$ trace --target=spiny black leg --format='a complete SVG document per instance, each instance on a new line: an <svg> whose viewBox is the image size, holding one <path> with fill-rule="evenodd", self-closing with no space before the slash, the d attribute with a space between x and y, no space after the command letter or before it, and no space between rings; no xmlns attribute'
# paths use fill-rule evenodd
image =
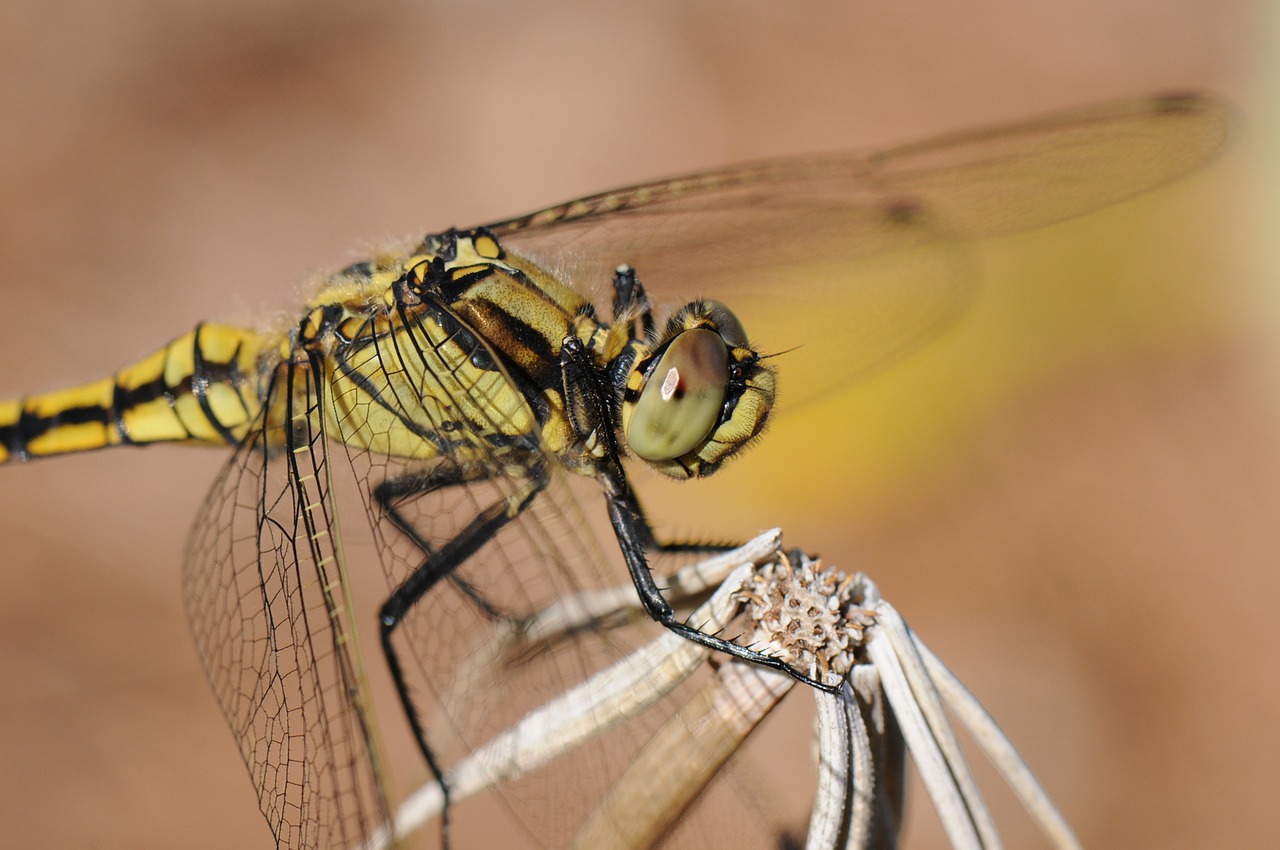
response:
<svg viewBox="0 0 1280 850"><path fill-rule="evenodd" d="M807 685L831 693L838 692L841 687L816 680L795 669L781 659L701 631L679 620L670 605L662 596L647 565L638 525L638 511L632 507L633 502L624 477L620 478L614 473L604 472L601 477L606 479L606 496L611 521L634 585L649 616L669 630L698 644L784 673Z"/></svg>
<svg viewBox="0 0 1280 850"><path fill-rule="evenodd" d="M742 545L746 541L690 541L686 540L664 541L658 540L640 506L633 498L633 506L636 514L637 532L646 551L663 554L696 554L719 553L730 551Z"/></svg>
<svg viewBox="0 0 1280 850"><path fill-rule="evenodd" d="M662 541L658 540L637 499L632 495L631 506L637 536L646 552L665 555L694 554L719 554L730 551L741 546L744 541L735 542L691 541Z"/></svg>
<svg viewBox="0 0 1280 850"><path fill-rule="evenodd" d="M636 517L637 531L646 552L656 555L709 555L722 554L740 547L746 541L734 542L697 542L681 540L673 541L662 541L657 539L652 527L643 513L641 505L632 495L633 513ZM670 587L663 586L659 590L666 591Z"/></svg>
<svg viewBox="0 0 1280 850"><path fill-rule="evenodd" d="M840 686L820 682L793 668L781 659L704 632L679 620L659 589L648 566L645 551L655 545L652 533L630 488L621 461L615 432L611 424L609 395L610 389L581 342L574 337L568 337L562 343L561 364L564 392L577 429L584 437L593 436L604 447L603 456L597 468L597 478L604 489L611 522L637 593L648 615L667 629L702 646L785 673L803 683L827 692L837 692Z"/></svg>
<svg viewBox="0 0 1280 850"><path fill-rule="evenodd" d="M396 510L391 501L398 497L461 484L492 476L494 472L486 466L449 464L418 478L416 488L409 478L392 480L378 487L374 495L387 511L394 524L411 539L427 557L392 593L382 606L379 615L381 645L394 686L416 742L442 793L441 835L444 846L448 846L450 792L442 767L426 739L426 733L411 696L403 668L393 642L394 632L419 600L442 579L451 579L487 612L500 617L500 613L454 572L508 523L526 509L547 482L545 467L535 463L527 473L527 482L521 489L481 511L465 527L438 550L434 550Z"/></svg>
<svg viewBox="0 0 1280 850"><path fill-rule="evenodd" d="M654 332L654 323L650 301L633 268L628 265L620 265L615 271L613 279L614 293L612 308L613 321L617 321L624 316L628 316L634 324L631 335L633 339L652 339Z"/></svg>
<svg viewBox="0 0 1280 850"><path fill-rule="evenodd" d="M380 609L379 619L382 644L398 695L409 720L418 744L430 761L429 750L421 722L413 705L398 657L392 642L394 632L414 605L439 581L452 573L491 539L509 522L523 512L547 483L545 470L540 466L530 471L527 484L506 499L492 504L474 517L467 526L430 557L396 588Z"/></svg>
<svg viewBox="0 0 1280 850"><path fill-rule="evenodd" d="M438 465L425 473L412 473L383 481L373 490L373 496L391 522L425 557L418 569L423 569L428 561L435 553L434 547L422 536L412 522L405 518L397 506L406 497L421 497L438 490L489 477L488 469L469 470L452 463ZM491 619L498 620L507 618L506 614L491 603L465 579L455 572L445 577Z"/></svg>

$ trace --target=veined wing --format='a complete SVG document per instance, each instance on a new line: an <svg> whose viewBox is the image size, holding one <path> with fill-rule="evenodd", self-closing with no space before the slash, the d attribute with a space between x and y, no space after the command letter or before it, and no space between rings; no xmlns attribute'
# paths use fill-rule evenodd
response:
<svg viewBox="0 0 1280 850"><path fill-rule="evenodd" d="M442 304L416 315L404 310L396 327L336 353L337 371L361 378L336 382L339 407L349 412L336 422L365 501L389 589L401 588L432 556L463 546L467 554L409 609L393 637L429 745L440 768L446 771L530 711L585 679L662 630L640 613L621 622L589 623L551 641L518 646L538 613L585 592L631 584L615 546L600 547L572 492L572 480L537 433L514 425L534 421L497 355L465 319ZM495 822L504 822L535 847L566 847L653 730L688 693L680 689L663 702L610 733L499 789L505 805L498 813L480 801L462 802L451 811L452 838L457 847L492 845ZM393 411L408 431L439 436L436 458L418 460L359 448L385 443L376 431L381 420L369 413L376 405ZM741 813L720 820L721 835L735 835L744 819ZM775 832L767 824L754 832L762 847L773 846ZM482 526L488 530L471 545L458 543ZM579 479L586 488L596 490L595 481Z"/></svg>
<svg viewBox="0 0 1280 850"><path fill-rule="evenodd" d="M725 300L765 351L787 351L780 400L784 408L901 357L949 326L965 306L974 280L956 241L1018 232L1071 218L1141 194L1204 165L1223 146L1229 132L1230 110L1210 96L1184 95L1122 101L866 153L853 152L773 160L655 182L592 196L491 225L507 246L538 258L581 288L600 291L617 263L633 264L656 303L684 304L692 296Z"/></svg>
<svg viewBox="0 0 1280 850"><path fill-rule="evenodd" d="M271 369L261 413L206 501L190 539L184 575L188 608L202 660L244 758L279 846L354 847L386 823L390 782L373 728L371 703L354 641L354 620L336 517L336 488L354 479L370 518L388 590L355 610L370 614L436 553L462 550L458 561L405 613L392 641L435 762L446 769L532 708L588 677L657 628L640 616L607 630L587 625L557 639L509 650L531 616L583 590L629 584L615 549L597 546L524 396L489 343L447 304L419 304L346 313L334 338L324 336L329 307L314 309L297 333L294 358ZM609 736L502 790L509 812L534 846L564 847L644 739L642 719ZM486 827L493 819L461 805L454 815L456 846L475 846L465 838L467 823ZM420 783L428 777L400 716L395 725ZM386 667L374 647L364 660L371 678L386 681ZM332 468L326 438L343 443L348 459ZM648 728L665 719L664 709L653 709ZM479 527L487 533L466 543L466 531Z"/></svg>
<svg viewBox="0 0 1280 850"><path fill-rule="evenodd" d="M187 558L188 598L201 652L280 842L292 846L350 845L385 820L387 800L345 597L323 435L329 421L346 447L369 513L389 587L395 588L478 523L492 531L472 540L456 569L441 576L406 616L396 640L411 661L410 692L437 695L416 710L445 767L526 710L592 673L653 629L585 629L532 650L519 664L491 670L492 647L553 601L581 590L616 585L625 572L593 544L549 450L529 428L535 418L481 335L443 307L438 320L406 319L364 348L361 364L311 364L278 372L274 389L288 409L279 436L260 429L245 441L201 513ZM784 398L803 398L909 350L950 322L965 301L970 285L956 240L1044 224L1128 197L1187 171L1210 157L1225 135L1225 111L1210 100L1188 98L1127 103L863 156L849 154L776 161L608 193L493 226L508 248L529 253L579 288L601 288L616 263L631 262L654 295L743 295L731 304L751 333L775 350L801 344L785 361ZM630 732L551 768L555 782L538 772L507 791L535 845L560 846L577 814L524 802L555 786L561 806L589 811L606 775L634 751ZM421 436L423 450L391 456L375 447L399 445L404 432ZM819 307L791 326L782 324L798 297ZM301 390L282 387L282 375L301 382Z"/></svg>
<svg viewBox="0 0 1280 850"><path fill-rule="evenodd" d="M279 366L272 379L264 410L215 482L192 528L184 560L184 595L200 657L259 795L260 805L280 848L354 847L371 831L387 822L389 806L354 629L332 496L328 450L320 408L324 384L316 363ZM290 427L268 429L265 424L273 407Z"/></svg>

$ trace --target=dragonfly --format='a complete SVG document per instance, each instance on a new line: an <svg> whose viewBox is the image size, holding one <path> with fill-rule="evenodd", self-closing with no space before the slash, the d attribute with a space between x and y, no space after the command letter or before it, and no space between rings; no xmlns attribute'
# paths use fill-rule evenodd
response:
<svg viewBox="0 0 1280 850"><path fill-rule="evenodd" d="M554 600L628 576L651 622L716 651L777 669L820 689L834 684L687 618L653 567L667 555L718 549L718 544L658 540L632 481L639 466L682 481L709 476L759 441L773 416L827 395L914 352L956 321L975 291L964 242L1043 226L1134 197L1201 167L1228 138L1231 110L1211 95L1179 94L1116 102L880 150L776 159L636 185L387 248L324 278L287 324L245 328L207 321L108 377L73 388L0 402L0 463L106 448L181 442L231 451L199 512L182 558L183 596L200 658L241 753L277 847L352 847L390 822L394 799L351 588L351 572L372 569L344 548L339 509L345 491L360 503L388 589L375 615L376 651L418 755L446 796L449 761L626 650L622 628L601 622L500 670L474 670L488 636L517 629ZM561 819L522 811L517 816L542 847L566 844ZM601 501L615 545L601 547L583 517L585 497ZM598 779L584 771L574 789L590 806ZM593 755L592 771L626 757Z"/></svg>

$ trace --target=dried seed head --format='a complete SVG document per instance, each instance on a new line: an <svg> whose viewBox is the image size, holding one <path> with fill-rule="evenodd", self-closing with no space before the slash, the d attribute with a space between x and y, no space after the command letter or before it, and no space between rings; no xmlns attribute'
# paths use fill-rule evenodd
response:
<svg viewBox="0 0 1280 850"><path fill-rule="evenodd" d="M761 566L737 593L755 627L753 640L770 645L770 649L796 668L822 678L829 671L844 677L856 662L865 630L874 620L872 610L862 607L867 597L865 580L860 574L849 576L839 570L825 570L819 562L799 555L794 563L782 554L778 559Z"/></svg>

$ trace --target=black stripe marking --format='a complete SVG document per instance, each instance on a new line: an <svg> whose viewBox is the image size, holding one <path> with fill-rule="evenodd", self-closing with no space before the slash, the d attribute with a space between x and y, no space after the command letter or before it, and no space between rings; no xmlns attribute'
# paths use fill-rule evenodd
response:
<svg viewBox="0 0 1280 850"><path fill-rule="evenodd" d="M18 422L0 426L0 444L4 445L9 458L24 461L30 458L26 452L25 445L21 442Z"/></svg>
<svg viewBox="0 0 1280 850"><path fill-rule="evenodd" d="M516 352L503 350L502 337L507 337L531 356L526 369L536 385L549 387L556 386L560 375L559 357L553 347L553 343L527 323L492 302L475 302L474 313L486 320L485 325L492 323L493 331L488 336L492 343L512 360L524 361L523 357L515 358Z"/></svg>
<svg viewBox="0 0 1280 850"><path fill-rule="evenodd" d="M137 445L130 435L123 416L129 410L162 398L172 407L174 399L162 376L129 390L117 382L114 387L111 413L111 417L123 444Z"/></svg>
<svg viewBox="0 0 1280 850"><path fill-rule="evenodd" d="M67 408L50 417L38 417L24 410L22 418L19 422L25 426L31 423L43 425L39 430L28 432L28 439L59 426L92 423L107 424L110 420L110 414L107 409L99 405L86 405L75 407Z"/></svg>
<svg viewBox="0 0 1280 850"><path fill-rule="evenodd" d="M32 456L28 448L32 441L60 427L84 424L109 424L111 412L99 405L89 405L67 408L51 416L43 417L31 413L25 405L17 422L0 428L0 438L11 456L20 460L29 460Z"/></svg>
<svg viewBox="0 0 1280 850"><path fill-rule="evenodd" d="M238 442L233 433L217 419L207 398L208 389L212 384L223 383L219 378L227 374L227 364L210 364L205 360L201 342L201 334L205 324L201 323L195 327L193 343L193 372L190 382L190 391L197 400L206 419L227 444L233 445ZM222 368L215 370L215 366Z"/></svg>
<svg viewBox="0 0 1280 850"><path fill-rule="evenodd" d="M488 361L491 365L490 370L497 371L499 363L508 383L518 391L532 410L536 421L545 426L550 416L549 405L534 377L514 363L508 353L471 326L453 309L446 304L429 297L422 302L450 341L471 350L470 360L475 366L479 352L484 352L481 362ZM555 377L559 376L558 359L544 344L542 356L550 359L541 361L555 366ZM402 319L407 327L420 320L410 318L402 314ZM514 324L518 324L531 333L527 326L512 319L504 311L500 311ZM546 341L540 335L534 334L539 340ZM554 380L548 387L555 387Z"/></svg>
<svg viewBox="0 0 1280 850"><path fill-rule="evenodd" d="M463 297L472 286L493 275L495 270L489 264L463 274L457 275L452 273L434 277L427 282L447 302L454 303Z"/></svg>

